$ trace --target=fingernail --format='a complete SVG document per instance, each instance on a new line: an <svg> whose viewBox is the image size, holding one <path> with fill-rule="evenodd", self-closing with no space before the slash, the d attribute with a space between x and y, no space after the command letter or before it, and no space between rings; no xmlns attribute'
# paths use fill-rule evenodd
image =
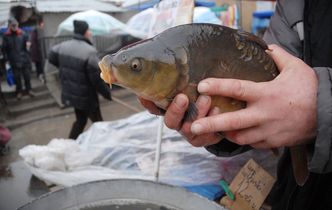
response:
<svg viewBox="0 0 332 210"><path fill-rule="evenodd" d="M200 104L208 104L210 100L210 97L205 95L200 95L197 102Z"/></svg>
<svg viewBox="0 0 332 210"><path fill-rule="evenodd" d="M205 82L202 82L198 84L198 91L201 93L207 92L209 89L209 85L210 87L209 83Z"/></svg>
<svg viewBox="0 0 332 210"><path fill-rule="evenodd" d="M220 114L220 108L218 107L214 107L211 111L211 115L215 115Z"/></svg>
<svg viewBox="0 0 332 210"><path fill-rule="evenodd" d="M193 123L191 127L191 132L194 134L198 134L199 133L203 130L203 126L199 123Z"/></svg>
<svg viewBox="0 0 332 210"><path fill-rule="evenodd" d="M177 96L175 99L175 104L181 108L184 108L186 105L186 99L185 101L184 97L180 96Z"/></svg>

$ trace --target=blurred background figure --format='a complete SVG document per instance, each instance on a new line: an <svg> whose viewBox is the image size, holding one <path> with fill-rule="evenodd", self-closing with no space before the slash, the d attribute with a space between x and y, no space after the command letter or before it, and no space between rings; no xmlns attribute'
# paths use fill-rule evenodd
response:
<svg viewBox="0 0 332 210"><path fill-rule="evenodd" d="M43 19L40 16L37 20L37 24L35 28L31 33L31 37L30 40L31 44L30 49L30 53L31 59L32 61L35 65L37 76L38 79L43 83L45 83L46 82L44 72L44 66L42 52L40 41L42 37L44 25Z"/></svg>
<svg viewBox="0 0 332 210"><path fill-rule="evenodd" d="M5 155L8 153L9 149L8 145L7 145L11 138L11 134L10 130L6 127L0 124L0 156Z"/></svg>
<svg viewBox="0 0 332 210"><path fill-rule="evenodd" d="M28 35L24 33L25 32L18 27L18 22L15 18L11 17L8 21L8 30L4 33L2 51L3 49L4 60L9 63L11 67L13 72L16 85L16 96L19 101L22 98L23 92L21 77L23 76L26 94L30 96L30 97L34 97L34 93L31 90L30 74L31 64L27 48L28 39Z"/></svg>
<svg viewBox="0 0 332 210"><path fill-rule="evenodd" d="M73 106L75 111L76 120L73 124L69 136L70 139L76 139L80 133L82 133L87 122L88 117L92 122L103 121L100 109L97 91L107 99L111 100L110 88L104 83L100 77L100 71L98 65L99 59L97 56L97 50L92 45L91 40L91 34L88 23L86 21L74 20L74 35L73 39L61 43L52 47L48 57L49 58L49 62L59 68L62 91L61 96L63 104L67 106Z"/></svg>

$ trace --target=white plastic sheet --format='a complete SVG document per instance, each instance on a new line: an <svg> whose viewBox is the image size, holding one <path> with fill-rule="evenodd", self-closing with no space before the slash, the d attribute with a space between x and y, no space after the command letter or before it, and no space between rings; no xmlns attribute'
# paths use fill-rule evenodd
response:
<svg viewBox="0 0 332 210"><path fill-rule="evenodd" d="M75 141L66 139L52 139L48 145L29 145L21 149L19 153L35 176L45 181L59 185L70 186L91 181L119 178L136 178L153 180L154 172L154 163L158 122L158 118L146 112L142 112L125 119L109 122L101 122L95 123ZM253 150L244 154L229 158L218 158L208 152L203 148L195 148L188 143L175 131L165 128L163 135L160 164L159 181L170 184L182 186L207 184L216 183L221 179L225 179L230 182L234 176L249 158L254 158L261 166L274 174L277 158L269 151L259 151Z"/></svg>

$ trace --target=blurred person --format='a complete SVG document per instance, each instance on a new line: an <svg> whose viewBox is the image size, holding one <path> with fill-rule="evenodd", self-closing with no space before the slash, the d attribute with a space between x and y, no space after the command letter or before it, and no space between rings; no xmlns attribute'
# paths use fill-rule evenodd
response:
<svg viewBox="0 0 332 210"><path fill-rule="evenodd" d="M3 44L2 49L5 61L9 63L11 67L13 72L16 85L16 96L19 101L22 97L23 93L23 89L21 79L22 75L23 76L26 94L27 94L31 97L34 97L34 93L31 90L30 74L31 66L29 55L27 50L28 36L25 32L18 27L18 21L14 17L10 17L8 21L8 30L4 33L3 40Z"/></svg>
<svg viewBox="0 0 332 210"><path fill-rule="evenodd" d="M100 71L98 65L99 60L97 56L97 51L90 41L91 35L87 22L78 20L74 20L74 34L73 39L66 41L52 47L49 53L49 62L59 68L59 71L62 88L62 102L67 106L73 106L75 111L76 119L72 126L69 136L72 139L76 139L80 133L82 133L87 122L88 117L92 122L103 121L100 109L97 91L105 98L111 100L111 95L110 88L104 83L100 77Z"/></svg>
<svg viewBox="0 0 332 210"><path fill-rule="evenodd" d="M38 79L43 83L45 83L46 82L44 72L44 64L43 60L42 51L40 43L42 37L44 25L42 18L38 18L36 28L31 32L30 43L31 41L30 52L31 60L35 65L37 76Z"/></svg>
<svg viewBox="0 0 332 210"><path fill-rule="evenodd" d="M279 44L270 46L267 52L273 58L280 72L280 76L269 82L257 83L249 81L229 79L217 79L211 78L201 81L198 86L198 91L202 94L195 103L199 111L197 119L193 122L183 122L183 118L189 102L187 97L182 94L177 95L166 111L165 116L165 123L168 127L178 130L193 146L204 146L209 151L218 156L231 156L239 154L253 148L264 149L305 145L307 150L309 177L303 186L297 185L293 173L289 149L285 148L284 152L278 163L277 180L269 196L269 200L273 210L291 210L304 209L308 210L325 209L332 209L332 131L332 58L332 30L330 26L332 21L332 2L328 0L297 0L293 1L277 1L276 10L264 38L269 44ZM217 109L212 108L210 95L222 95L242 100L247 102L247 107L241 110L227 113L219 114ZM159 110L152 102L140 99L142 104L152 113L160 114Z"/></svg>

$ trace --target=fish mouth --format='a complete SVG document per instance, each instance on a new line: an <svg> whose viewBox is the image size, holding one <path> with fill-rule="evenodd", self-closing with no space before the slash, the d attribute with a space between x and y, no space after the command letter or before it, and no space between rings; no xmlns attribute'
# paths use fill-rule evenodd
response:
<svg viewBox="0 0 332 210"><path fill-rule="evenodd" d="M111 66L112 62L111 64L112 56L108 55L104 57L103 58L98 64L101 71L100 76L103 80L105 82L109 84L111 88L113 82L114 84L117 81L113 73L113 70L111 70L116 68Z"/></svg>

